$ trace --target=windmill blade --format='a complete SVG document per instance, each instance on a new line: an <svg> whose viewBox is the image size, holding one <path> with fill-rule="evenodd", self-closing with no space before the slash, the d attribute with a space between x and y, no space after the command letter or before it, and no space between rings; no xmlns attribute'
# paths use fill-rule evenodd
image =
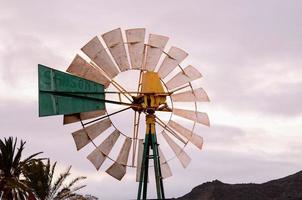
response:
<svg viewBox="0 0 302 200"><path fill-rule="evenodd" d="M79 114L64 115L63 122L64 125L72 123L82 121L80 120L85 120L95 118L106 114L106 111L104 110L98 110L96 111L87 112L77 113Z"/></svg>
<svg viewBox="0 0 302 200"><path fill-rule="evenodd" d="M171 47L164 60L160 67L158 72L159 76L163 79L164 78L181 63L188 55L189 54L179 48L175 47Z"/></svg>
<svg viewBox="0 0 302 200"><path fill-rule="evenodd" d="M149 71L154 71L155 68L161 56L162 52L164 49L168 41L168 37L160 35L152 34L150 34L147 48L146 59L144 69L148 70Z"/></svg>
<svg viewBox="0 0 302 200"><path fill-rule="evenodd" d="M110 83L110 80L103 75L100 70L96 69L95 67L91 65L79 55L76 55L72 62L66 71L77 76L99 83L105 86L106 89Z"/></svg>
<svg viewBox="0 0 302 200"><path fill-rule="evenodd" d="M193 144L197 147L197 148L202 149L203 143L203 138L200 136L194 133L193 133L189 130L172 120L171 119L168 123L168 125L180 134L186 138Z"/></svg>
<svg viewBox="0 0 302 200"><path fill-rule="evenodd" d="M107 156L108 156L112 148L116 142L120 135L119 129L118 131L117 129L113 131L101 144L98 148Z"/></svg>
<svg viewBox="0 0 302 200"><path fill-rule="evenodd" d="M166 83L167 88L170 90L171 90L178 87L190 82L199 78L202 77L201 73L196 69L193 66L189 65L189 66L185 68L182 72L180 72L177 74L170 80Z"/></svg>
<svg viewBox="0 0 302 200"><path fill-rule="evenodd" d="M168 164L165 157L160 148L159 146L158 149L159 153L161 168L161 174L163 179L167 178L172 176L172 172L169 165Z"/></svg>
<svg viewBox="0 0 302 200"><path fill-rule="evenodd" d="M120 135L120 131L116 130L110 134L98 147L87 156L87 159L90 160L97 170L99 170L99 169L111 151L113 147Z"/></svg>
<svg viewBox="0 0 302 200"><path fill-rule="evenodd" d="M127 164L128 159L131 146L132 142L131 138L128 138L128 136L125 140L123 145L117 158L117 162L120 164L124 165L128 165Z"/></svg>
<svg viewBox="0 0 302 200"><path fill-rule="evenodd" d="M143 139L139 139L138 146L137 164L136 173L136 182L139 182L140 180L141 167L142 163L143 156L144 146L144 141Z"/></svg>
<svg viewBox="0 0 302 200"><path fill-rule="evenodd" d="M104 86L106 89L110 83L110 80L105 77L102 73L93 66L88 63L85 59L78 55L76 55L72 62L66 71L77 76L105 85ZM104 115L105 114L105 110L106 109L102 110L87 112L77 113L79 114L64 115L63 124L67 124L77 122L81 120L85 120L93 118Z"/></svg>
<svg viewBox="0 0 302 200"><path fill-rule="evenodd" d="M132 69L141 69L142 67L144 56L144 47L145 33L145 29L143 28L139 28L135 29L130 29L126 30L126 35L128 46L129 55Z"/></svg>
<svg viewBox="0 0 302 200"><path fill-rule="evenodd" d="M113 177L120 181L124 176L126 173L126 166L124 165L118 164L120 163L115 162L114 164L109 167L106 171L106 173L107 173Z"/></svg>
<svg viewBox="0 0 302 200"><path fill-rule="evenodd" d="M79 150L85 146L94 139L111 126L111 122L109 118L106 119L81 129L77 131L72 133L77 149L78 150Z"/></svg>
<svg viewBox="0 0 302 200"><path fill-rule="evenodd" d="M111 79L115 77L119 72L115 65L108 54L106 50L101 43L97 36L91 40L83 47L81 49L90 59L108 75Z"/></svg>
<svg viewBox="0 0 302 200"><path fill-rule="evenodd" d="M209 119L207 114L202 112L197 112L189 110L178 109L174 108L172 112L173 112L173 114L177 115L184 118L191 120L195 122L197 122L207 126L211 126L210 125Z"/></svg>
<svg viewBox="0 0 302 200"><path fill-rule="evenodd" d="M191 90L179 93L175 93L171 95L171 97L172 101L177 102L196 102L194 101L203 102L208 102L209 100L209 98L207 94L204 90L203 88L199 88L192 91Z"/></svg>
<svg viewBox="0 0 302 200"><path fill-rule="evenodd" d="M163 135L166 141L173 151L178 159L181 163L184 168L186 168L190 162L191 160L191 159L185 151L176 143L167 135L165 131L162 131L162 135Z"/></svg>
<svg viewBox="0 0 302 200"><path fill-rule="evenodd" d="M131 138L129 138L127 137L120 151L117 159L115 163L112 165L106 170L107 173L118 180L121 180L125 174L126 172L126 167L130 151L132 141Z"/></svg>
<svg viewBox="0 0 302 200"><path fill-rule="evenodd" d="M130 69L129 61L128 60L126 51L122 35L121 29L119 28L117 29L115 29L102 35L102 37L112 55L120 70L121 71L125 71Z"/></svg>
<svg viewBox="0 0 302 200"><path fill-rule="evenodd" d="M164 122L159 118L156 116L156 120L157 118L156 123L158 124L163 128L170 133L177 139L184 144L187 142L185 141L172 129Z"/></svg>

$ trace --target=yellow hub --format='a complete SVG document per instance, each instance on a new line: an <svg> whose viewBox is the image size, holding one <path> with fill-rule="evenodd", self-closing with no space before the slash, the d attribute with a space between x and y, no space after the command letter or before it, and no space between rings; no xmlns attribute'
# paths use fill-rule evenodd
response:
<svg viewBox="0 0 302 200"><path fill-rule="evenodd" d="M144 72L142 75L141 88L140 93L141 94L136 97L134 97L134 104L139 105L138 107L132 109L134 109L138 111L146 111L149 113L153 113L157 110L162 110L166 109L167 111L166 96L169 96L168 95L165 91L157 72Z"/></svg>

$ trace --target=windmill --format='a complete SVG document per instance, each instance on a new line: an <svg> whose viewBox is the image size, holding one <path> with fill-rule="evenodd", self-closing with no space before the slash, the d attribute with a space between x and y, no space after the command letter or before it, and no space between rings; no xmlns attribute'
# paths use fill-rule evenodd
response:
<svg viewBox="0 0 302 200"><path fill-rule="evenodd" d="M136 167L136 181L139 182L137 199L147 199L148 178L150 163L150 159L153 163L157 195L157 199L165 199L163 179L170 177L172 173L168 161L177 158L183 167L187 167L191 159L183 149L190 143L202 150L203 138L194 131L196 124L210 125L208 115L197 110L198 102L206 102L210 100L202 88L194 86L193 82L203 76L197 69L190 65L184 68L180 65L188 55L185 51L173 46L166 52L165 48L169 37L150 33L147 43L145 43L145 28L129 29L124 32L119 28L103 34L99 37L94 37L85 45L81 49L84 55L76 55L65 73L42 65L38 65L39 81L39 116L64 115L63 120L64 125L79 122L82 128L72 133L77 150L81 150L84 146L92 145L94 150L86 157L98 171L106 159L113 163L105 170L108 174L120 181L126 173L127 167ZM133 112L134 119L127 119L132 127L132 133L120 131L117 125L113 123L112 117L129 110ZM122 76L127 71L136 71L137 77L136 87L135 91L130 91L116 80L116 76ZM158 140L159 136L174 155L167 160ZM190 109L177 108L176 105L180 102L191 103ZM122 108L110 113L107 105L117 105ZM140 131L140 122L145 114L145 131ZM99 144L94 140L104 134L104 132L108 132L106 137ZM110 154L118 148L118 154L114 156ZM168 117L160 118L161 113L168 114ZM118 141L122 141L121 145L116 148ZM131 78L126 84L132 84ZM161 131L157 131L160 127Z"/></svg>

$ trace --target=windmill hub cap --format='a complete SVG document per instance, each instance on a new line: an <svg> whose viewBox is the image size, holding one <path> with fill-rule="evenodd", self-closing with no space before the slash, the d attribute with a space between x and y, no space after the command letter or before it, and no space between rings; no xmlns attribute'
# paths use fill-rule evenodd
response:
<svg viewBox="0 0 302 200"><path fill-rule="evenodd" d="M150 114L154 114L153 113L160 108L167 107L166 98L168 96L170 96L165 91L160 79L158 75L158 73L154 72L147 71L142 73L141 89L137 96L131 98L133 98L134 99L133 104L133 109L140 112L145 111Z"/></svg>

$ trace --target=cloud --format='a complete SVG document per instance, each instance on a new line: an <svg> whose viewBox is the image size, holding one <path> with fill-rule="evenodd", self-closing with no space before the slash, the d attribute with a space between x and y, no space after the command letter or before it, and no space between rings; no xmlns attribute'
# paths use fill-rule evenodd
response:
<svg viewBox="0 0 302 200"><path fill-rule="evenodd" d="M288 81L272 81L272 77L270 83L264 76L263 79L256 78L252 81L248 81L244 80L243 81L233 80L228 81L226 84L216 84L214 93L209 87L210 94L212 91L211 101L217 105L222 106L229 109L230 111L234 110L236 112L240 110L246 112L262 113L266 115L284 117L298 117L302 115L302 111L298 105L302 99L302 95L301 91L302 81L292 81L289 75ZM284 73L280 72L279 76L284 76ZM223 89L227 92L219 93ZM296 72L298 75L300 70L296 70ZM268 73L268 80L270 76Z"/></svg>
<svg viewBox="0 0 302 200"><path fill-rule="evenodd" d="M262 2L258 1L248 2L231 1L226 3L219 2L208 2L203 6L190 7L191 12L184 12L186 5L167 13L162 20L172 25L167 27L169 31L177 33L178 42L181 41L181 47L189 51L194 60L193 65L199 68L204 75L204 79L202 83L210 95L212 102L227 107L231 110L241 110L262 113L268 115L288 116L293 115L301 115L301 111L296 105L296 100L301 101L300 90L297 90L302 82L301 75L301 58L299 54L302 49L302 42L299 36L302 32L301 23L296 20L302 16L299 10L302 6L300 2L296 1L286 4L280 1L270 1Z"/></svg>
<svg viewBox="0 0 302 200"><path fill-rule="evenodd" d="M0 39L3 48L0 51L0 83L1 83L0 87L1 91L0 96L3 99L9 100L20 99L32 101L37 99L37 66L39 63L57 68L61 68L67 65L66 59L61 55L54 48L50 47L36 36L30 33L12 32L9 31L10 27L5 25L4 24L4 29L8 31L5 36Z"/></svg>
<svg viewBox="0 0 302 200"><path fill-rule="evenodd" d="M192 1L188 2L160 1L145 2L137 1L118 2L86 1L82 3L65 0L48 3L36 1L19 2L15 1L2 2L0 10L0 89L1 137L15 136L27 141L26 154L43 150L45 155L64 166L72 165L76 175L88 175L87 186L84 191L105 199L129 199L136 196L137 185L133 180L135 169L129 169L125 181L119 182L104 173L110 162L105 163L98 173L85 157L94 148L90 146L77 152L70 133L80 128L79 124L63 126L61 117L38 118L37 103L37 64L41 63L64 71L70 61L83 45L94 36L121 26L123 28L146 27L147 31L170 36L169 46L174 45L182 48L191 54L185 64L195 65L205 76L199 84L206 89L212 101L206 106L202 104L201 108L209 111L213 126L207 129L197 126L196 133L203 136L205 143L203 152L190 145L186 149L193 161L185 171L176 159L170 162L174 176L164 181L167 197L176 197L184 194L200 183L217 179L228 182L263 182L273 178L278 178L300 170L301 162L298 158L301 153L300 119L302 111L299 105L302 99L301 88L302 84L301 73L302 31L301 1L240 1L234 0L226 2L216 1ZM151 178L150 185L151 197L155 197L154 183ZM118 125L125 127L129 124L129 120L124 120Z"/></svg>

